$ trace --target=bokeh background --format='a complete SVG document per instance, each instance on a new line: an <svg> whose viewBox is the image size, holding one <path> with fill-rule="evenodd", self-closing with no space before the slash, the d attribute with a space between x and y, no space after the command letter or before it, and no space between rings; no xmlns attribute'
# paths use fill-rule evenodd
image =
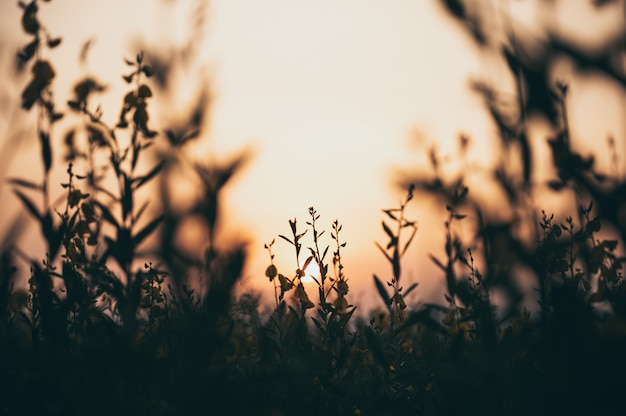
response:
<svg viewBox="0 0 626 416"><path fill-rule="evenodd" d="M336 218L343 224L344 262L353 292L361 299L376 298L372 291L372 272L386 280L390 267L373 243L384 240L381 209L395 207L406 192L397 184L427 163L429 149L435 146L447 176L471 167L470 187L492 217L506 219L509 214L496 188L490 187L489 171L502 158L497 129L473 83L485 80L497 88L503 106L514 104L515 83L501 49L514 32L522 52L542 62L547 55L547 41L557 39L590 58L624 41L625 27L623 1L466 0L464 14L481 22L483 43L452 13L454 1L338 1L243 0L100 1L55 0L39 13L50 32L63 37L63 45L48 54L58 71L54 84L55 102L66 103L76 79L90 73L107 85L107 91L96 98L112 125L116 119L126 86L120 77L127 69L122 59L145 49L148 62L152 57L184 61L176 75L175 94L154 98L153 127L167 124L207 85L210 93L201 137L193 151L213 161L228 157L246 148L253 156L225 191L223 239L248 240L249 258L237 290L261 290L270 300L273 292L264 274L269 259L262 245L289 231L288 219L296 217L303 228L311 205L321 214L320 224L328 230ZM624 177L624 162L611 169L605 138L612 135L620 154L624 154L626 128L624 82L598 70L581 67L570 55L550 59L549 79L567 82L574 146L582 154L594 153L604 173ZM21 11L12 0L0 3L0 24L2 80L0 121L1 177L40 177L31 161L37 145L33 117L19 108L22 85L12 77L15 52L24 40L19 24ZM418 236L405 260L406 279L421 283L410 299L438 301L443 278L428 257L443 251L445 212L436 199L420 194L412 204L408 215L419 222ZM533 180L538 184L551 176L546 136L554 126L537 116L528 132L538 167ZM0 232L4 232L21 209L8 186L0 190L1 205ZM534 194L542 209L563 213L571 203L566 196L547 191ZM291 248L278 239L274 249L279 268L290 274L295 267ZM189 232L186 245L202 250L204 237ZM465 159L461 162L458 143L461 134L471 139ZM37 240L24 237L20 244L36 248ZM624 55L617 53L615 67L624 69ZM85 59L79 59L87 41L90 45ZM54 140L62 141L63 124ZM175 52L193 45L186 55ZM180 182L181 193L189 187Z"/></svg>

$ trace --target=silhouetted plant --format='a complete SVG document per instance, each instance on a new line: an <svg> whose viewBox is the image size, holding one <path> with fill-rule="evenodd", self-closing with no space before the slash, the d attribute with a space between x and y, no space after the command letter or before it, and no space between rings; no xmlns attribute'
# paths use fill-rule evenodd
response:
<svg viewBox="0 0 626 416"><path fill-rule="evenodd" d="M491 173L515 209L510 220L497 224L487 217L467 185L467 171L446 179L434 148L430 148L430 174L412 178L405 197L396 208L383 210L386 245L376 244L391 266L391 277L384 281L374 275L374 286L385 308L368 310L354 302L342 260L344 247L339 220L332 221L329 244L316 209L308 208L307 230L298 230L296 218L289 220L290 236L280 235L295 251L295 272L279 272L274 256L274 240L265 246L270 258L264 275L273 286L275 303L267 317L263 317L258 294L233 295L246 258L244 243L227 244L220 229L222 190L250 157L245 151L222 163L197 162L186 146L203 135L202 122L210 94L203 89L189 114L162 130L149 116L149 101L153 94L146 78L154 76L161 91L171 85L169 70L174 64L161 56L149 65L151 53L136 55L123 79L132 87L123 99L118 125L108 127L92 96L106 90L94 77L81 78L68 105L82 120L64 135L67 165L59 199L52 201L49 180L53 167L52 127L59 118L50 93L54 72L42 51L59 45L38 20L39 0L22 6L24 30L33 38L18 54L23 66L32 63L32 76L22 95L22 107L38 111L37 134L43 172L42 182L19 178L7 179L27 213L37 223L46 254L27 252L14 243L24 227L17 220L0 247L0 414L109 414L120 410L142 414L188 414L203 410L241 414L499 414L619 412L624 370L626 299L618 247L624 239L622 179L595 174L593 157L579 155L571 149L565 99L568 87L562 82L550 92L519 100L524 110L544 111L558 127L550 143L557 177L546 184L534 184L523 117L512 125L496 105L491 87L478 84L505 145L519 144L522 170L517 177L506 160ZM422 192L436 195L447 216L443 226L445 255L427 253L445 279L444 304L411 304L406 298L419 284L405 282L402 262L417 233L417 223L405 216L408 203L419 203ZM532 200L533 187L546 185L557 191L569 188L576 196L577 211L563 218L538 210ZM199 185L198 195L181 209L168 186L178 168ZM205 246L193 254L178 246L177 237L191 217L206 231ZM538 313L525 309L515 281L520 268L531 272L536 279ZM507 48L519 88L532 71ZM443 3L459 18L470 19L460 0ZM20 258L31 268L27 288L19 287ZM157 198L141 202L137 193L158 182ZM476 234L460 234L458 224L476 219ZM516 231L531 219L533 241L527 241ZM482 28L475 24L469 28L480 43L486 38ZM612 224L622 240L598 234ZM317 301L303 281L310 275L318 292ZM468 136L460 137L461 154L471 145ZM614 166L619 160L614 144L608 142ZM495 302L496 290L508 295L505 302ZM307 272L317 264L319 277Z"/></svg>

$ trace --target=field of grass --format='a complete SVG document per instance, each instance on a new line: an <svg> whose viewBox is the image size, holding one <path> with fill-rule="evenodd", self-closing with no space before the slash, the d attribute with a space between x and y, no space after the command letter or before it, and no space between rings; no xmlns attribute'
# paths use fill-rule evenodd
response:
<svg viewBox="0 0 626 416"><path fill-rule="evenodd" d="M367 310L352 295L342 260L342 224L334 220L327 229L312 206L305 221L289 220L290 232L268 243L267 289L274 292L274 303L266 315L256 293L233 295L247 257L244 246L222 246L217 224L227 214L220 209L221 190L248 157L245 153L225 163L205 164L194 161L186 147L197 138L202 121L203 98L184 124L159 131L153 130L149 115L153 88L162 88L168 71L140 52L128 64L123 79L128 85L116 126L107 125L90 99L105 89L94 77L79 80L67 105L55 103L51 93L56 70L45 54L62 42L47 32L37 17L41 1L23 4L22 28L32 38L18 54L19 66L31 74L22 94L22 110L37 112L38 153L31 158L43 167L40 181L11 176L6 182L38 228L46 252L27 252L14 243L20 232L19 223L0 243L0 414L72 414L396 415L492 414L497 415L621 413L626 371L626 292L622 275L623 258L618 255L626 233L626 185L622 179L597 174L593 158L579 155L570 147L566 105L567 85L558 83L550 95L563 123L556 136L549 138L556 178L545 185L557 192L572 191L577 202L566 218L556 218L536 207L523 120L508 125L495 106L490 107L505 146L519 146L520 177L511 175L507 167L516 164L506 159L494 176L516 212L508 223L487 223L463 176L451 179L441 176L436 153L431 151L431 172L407 181L405 198L397 207L382 209L378 249L389 264L389 276L373 276L371 290L379 295L379 307ZM420 290L419 282L404 282L403 256L419 233L418 225L405 211L425 193L438 196L448 216L440 231L445 234L445 257L430 256L447 282L441 292L448 304L408 304L407 294ZM191 218L204 229L209 242L203 256L196 259L178 245L182 225ZM190 172L202 188L197 199L180 204L170 189L172 178L180 168ZM278 270L273 252L276 243L293 246L293 270ZM80 122L63 135L63 148L52 145L53 126L70 115ZM478 227L469 247L462 243L457 224L478 217ZM523 293L516 278L522 269L533 275L535 294ZM309 286L302 283L312 263L321 271ZM537 296L538 305L532 313L522 306L526 296ZM530 244L518 231L524 221L532 223ZM66 171L61 184L49 180L53 171ZM607 145L616 165L620 159L610 139ZM53 164L62 150L66 158L64 167ZM617 239L601 237L604 228L611 228ZM20 285L18 276L28 275L28 285ZM489 106L490 89L481 85ZM459 146L471 145L464 137Z"/></svg>

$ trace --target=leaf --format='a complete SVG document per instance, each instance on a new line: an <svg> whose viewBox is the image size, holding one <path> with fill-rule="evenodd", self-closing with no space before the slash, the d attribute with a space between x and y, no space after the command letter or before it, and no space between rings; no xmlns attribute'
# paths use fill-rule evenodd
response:
<svg viewBox="0 0 626 416"><path fill-rule="evenodd" d="M21 192L18 190L13 190L16 195L22 202L33 217L39 221L41 221L41 215L38 211L33 202Z"/></svg>
<svg viewBox="0 0 626 416"><path fill-rule="evenodd" d="M166 161L164 160L160 162L145 175L144 176L135 178L133 181L134 182L136 181L134 188L134 189L138 189L139 188L152 179L164 168Z"/></svg>
<svg viewBox="0 0 626 416"><path fill-rule="evenodd" d="M548 182L548 186L552 189L556 191L559 191L564 188L567 184L561 180L551 180L549 181Z"/></svg>
<svg viewBox="0 0 626 416"><path fill-rule="evenodd" d="M31 42L24 47L17 55L21 62L24 64L30 60L34 55L39 44L39 39L37 38Z"/></svg>
<svg viewBox="0 0 626 416"><path fill-rule="evenodd" d="M34 1L24 7L24 13L21 22L23 30L27 33L33 35L37 35L40 28L39 20L38 22L37 17L37 13L38 7Z"/></svg>
<svg viewBox="0 0 626 416"><path fill-rule="evenodd" d="M160 215L153 220L148 224L139 232L133 237L133 242L134 246L138 246L143 240L155 230L165 217L165 215Z"/></svg>
<svg viewBox="0 0 626 416"><path fill-rule="evenodd" d="M386 252L378 242L375 242L375 244L387 259L390 262L392 262L392 260L388 253Z"/></svg>
<svg viewBox="0 0 626 416"><path fill-rule="evenodd" d="M401 276L401 269L399 253L397 249L395 249L393 255L393 262L392 262L394 277L396 281L399 281Z"/></svg>
<svg viewBox="0 0 626 416"><path fill-rule="evenodd" d="M391 300L384 286L380 280L376 275L373 275L373 276L375 283L376 288L381 298L390 312L391 312Z"/></svg>
<svg viewBox="0 0 626 416"><path fill-rule="evenodd" d="M152 92L150 88L147 85L143 84L139 87L137 97L144 98L152 97Z"/></svg>
<svg viewBox="0 0 626 416"><path fill-rule="evenodd" d="M395 237L395 236L391 230L388 226L383 220L382 222L382 226L386 234L393 240Z"/></svg>
<svg viewBox="0 0 626 416"><path fill-rule="evenodd" d="M324 335L326 331L324 329L322 325L316 318L312 317L311 318L316 326Z"/></svg>
<svg viewBox="0 0 626 416"><path fill-rule="evenodd" d="M307 268L313 259L314 258L313 256L309 256L306 260L304 264L301 269L304 276L305 273Z"/></svg>
<svg viewBox="0 0 626 416"><path fill-rule="evenodd" d="M49 135L41 130L39 133L42 155L42 159L44 164L45 172L47 173L50 171L52 163L52 158L50 142Z"/></svg>
<svg viewBox="0 0 626 416"><path fill-rule="evenodd" d="M386 247L387 249L388 250L392 248L397 246L398 242L398 239L396 237L392 237Z"/></svg>
<svg viewBox="0 0 626 416"><path fill-rule="evenodd" d="M465 199L468 193L468 187L464 186L462 186L461 190L458 196L458 199L461 200Z"/></svg>
<svg viewBox="0 0 626 416"><path fill-rule="evenodd" d="M296 292L294 294L295 298L299 300L301 305L303 309L309 309L315 306L311 301L306 293L306 290L304 290L304 284L300 283L296 288Z"/></svg>
<svg viewBox="0 0 626 416"><path fill-rule="evenodd" d="M384 213L393 220L396 221L397 221L397 217L393 214L393 211L396 211L396 209L392 210L390 209L386 209L388 210L383 210Z"/></svg>
<svg viewBox="0 0 626 416"><path fill-rule="evenodd" d="M73 190L68 194L67 201L70 208L73 208L78 205L78 204L82 198L82 192L79 190Z"/></svg>
<svg viewBox="0 0 626 416"><path fill-rule="evenodd" d="M276 276L277 276L278 272L276 266L272 264L273 265L268 266L265 273L266 277L268 277L271 283Z"/></svg>
<svg viewBox="0 0 626 416"><path fill-rule="evenodd" d="M431 259L438 267L442 269L442 271L446 271L447 268L442 264L440 260L435 257L434 255L430 254L429 255Z"/></svg>
<svg viewBox="0 0 626 416"><path fill-rule="evenodd" d="M278 274L279 281L281 288L281 292L286 292L290 290L294 287L294 284L285 276L281 274Z"/></svg>
<svg viewBox="0 0 626 416"><path fill-rule="evenodd" d="M289 243L289 244L294 245L294 243L288 238L282 235L279 235L279 237L283 239Z"/></svg>
<svg viewBox="0 0 626 416"><path fill-rule="evenodd" d="M124 222L128 216L133 210L133 203L132 182L124 172L122 172L122 177L124 188L121 198L122 212L122 218Z"/></svg>
<svg viewBox="0 0 626 416"><path fill-rule="evenodd" d="M35 190L40 191L42 190L42 186L29 181L17 178L10 178L6 180L6 181L11 184Z"/></svg>
<svg viewBox="0 0 626 416"><path fill-rule="evenodd" d="M344 296L348 294L349 290L349 288L348 283L344 280L339 280L336 285L336 289L335 289L340 296Z"/></svg>
<svg viewBox="0 0 626 416"><path fill-rule="evenodd" d="M416 288L418 287L419 283L415 282L416 283L411 284L404 293L405 298L409 293L410 293Z"/></svg>
<svg viewBox="0 0 626 416"><path fill-rule="evenodd" d="M152 76L154 73L152 67L145 65L146 66L142 66L141 70L148 78Z"/></svg>
<svg viewBox="0 0 626 416"><path fill-rule="evenodd" d="M282 353L282 351L276 342L268 335L264 332L263 333L263 340L269 344L277 355L281 355Z"/></svg>
<svg viewBox="0 0 626 416"><path fill-rule="evenodd" d="M120 225L112 214L108 207L107 207L98 201L94 199L94 204L98 206L100 209L105 220L107 221L118 229L120 228Z"/></svg>
<svg viewBox="0 0 626 416"><path fill-rule="evenodd" d="M149 204L150 201L148 200L147 199L134 216L134 220L136 221L139 220L142 215Z"/></svg>
<svg viewBox="0 0 626 416"><path fill-rule="evenodd" d="M35 81L42 84L46 87L55 76L55 72L49 62L41 60L36 62L33 66L32 71Z"/></svg>
<svg viewBox="0 0 626 416"><path fill-rule="evenodd" d="M50 49L51 47L51 49L56 47L59 46L62 40L61 38L56 38L52 39L48 39L47 44Z"/></svg>

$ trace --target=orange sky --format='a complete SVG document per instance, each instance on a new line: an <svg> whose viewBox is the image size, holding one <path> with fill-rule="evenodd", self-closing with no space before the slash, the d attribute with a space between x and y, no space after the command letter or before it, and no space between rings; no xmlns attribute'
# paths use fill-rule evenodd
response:
<svg viewBox="0 0 626 416"><path fill-rule="evenodd" d="M303 227L309 206L314 206L321 215L320 223L330 231L330 223L337 218L343 225L346 271L358 296L372 291L372 272L386 279L389 269L372 242L383 241L381 208L393 208L404 194L391 187L394 169L413 165L419 152L411 138L416 128L425 139L436 142L445 155L453 152L459 132L468 133L474 144L469 159L484 166L490 166L494 133L478 98L467 89L469 77L499 79L503 89L512 88L504 64L478 50L457 24L442 12L437 2L409 0L389 2L366 0L320 0L313 2L286 0L213 0L208 10L208 24L196 73L187 74L186 85L192 89L198 74L208 74L216 98L211 115L211 128L204 139L218 156L252 145L256 157L228 191L229 230L251 235L251 255L245 286L264 289L271 296L271 288L263 275L268 260L262 244L290 231L287 220L296 216ZM55 0L42 6L41 17L52 33L64 36L63 46L49 56L60 72L55 83L57 102L65 102L72 83L84 70L95 74L111 87L101 101L111 120L117 116L119 99L125 87L119 76L125 69L122 56L133 56L132 40L165 43L185 39L191 1L100 1ZM407 258L407 279L423 283L414 300L431 291L442 281L426 256L443 246L443 219L433 215L431 202L417 199L410 215L419 221L418 238ZM19 33L19 9L9 0L0 5L0 34L5 39ZM581 76L577 94L588 95L573 111L585 115L590 113L599 88ZM280 241L276 241L278 266L288 275L294 267L292 252ZM533 25L530 2L512 2L513 12L523 24ZM95 39L87 68L80 69L76 63L81 43L90 38ZM601 100L614 100L612 121L623 115L623 96L611 94L615 87L607 86ZM624 137L622 123L604 124L619 137ZM565 31L576 18L566 14L560 20ZM596 132L586 125L580 127L586 136ZM616 24L608 16L598 24ZM21 166L17 157L13 166Z"/></svg>

